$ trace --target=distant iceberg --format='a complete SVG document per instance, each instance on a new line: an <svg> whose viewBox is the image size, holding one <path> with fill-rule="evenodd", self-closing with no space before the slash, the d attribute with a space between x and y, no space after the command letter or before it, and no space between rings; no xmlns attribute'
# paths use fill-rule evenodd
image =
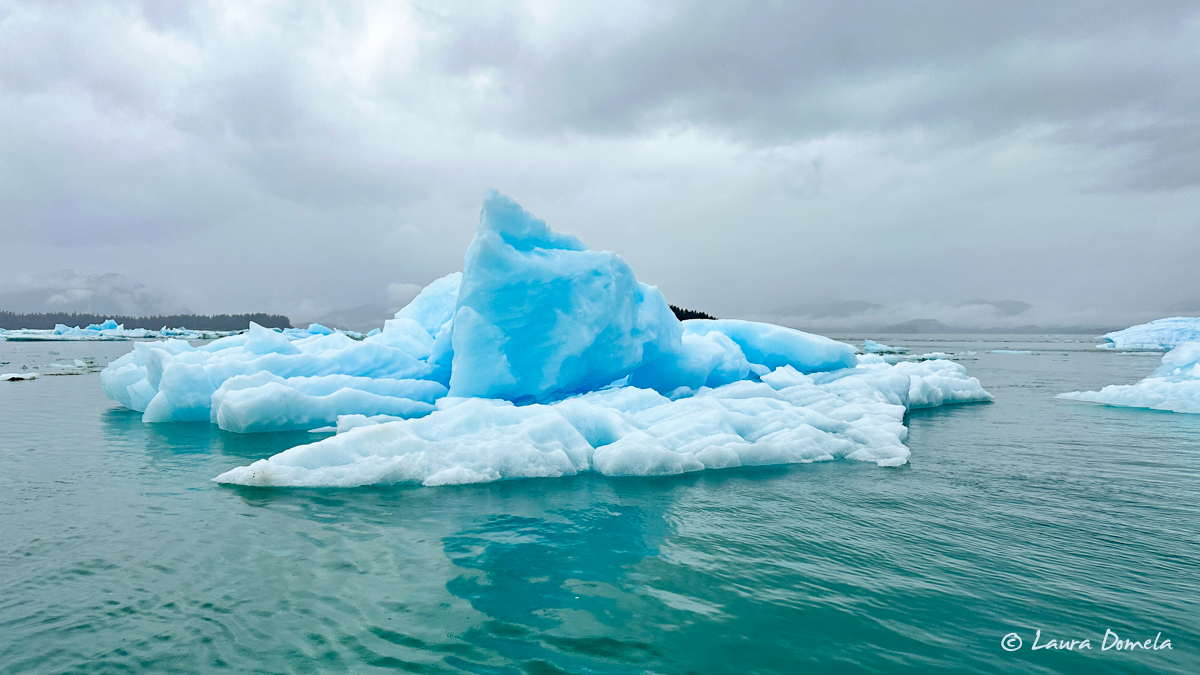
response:
<svg viewBox="0 0 1200 675"><path fill-rule="evenodd" d="M1078 391L1059 394L1056 398L1098 403L1115 406L1143 408L1183 413L1200 413L1200 341L1181 343L1163 356L1160 366L1148 377L1133 385L1109 385L1098 391Z"/></svg>
<svg viewBox="0 0 1200 675"><path fill-rule="evenodd" d="M1134 326L1100 336L1104 342L1096 348L1114 350L1168 351L1185 342L1200 340L1200 317L1169 317Z"/></svg>
<svg viewBox="0 0 1200 675"><path fill-rule="evenodd" d="M58 324L51 330L40 330L28 329L4 331L0 339L14 342L51 341L108 341L129 340L154 336L154 332L143 329L127 329L110 319L100 324L91 324L84 328L74 327Z"/></svg>
<svg viewBox="0 0 1200 675"><path fill-rule="evenodd" d="M0 339L14 342L71 341L124 341L141 339L176 338L195 340L206 339L213 339L235 334L240 331L200 331L177 328L173 329L164 327L157 331L145 329L128 329L111 318L100 324L89 324L86 328L70 327L58 323L54 329L20 329L5 331L0 329Z"/></svg>
<svg viewBox="0 0 1200 675"><path fill-rule="evenodd" d="M891 346L869 339L865 339L862 351L868 354L902 354L908 351L906 348Z"/></svg>
<svg viewBox="0 0 1200 675"><path fill-rule="evenodd" d="M610 475L661 475L711 468L849 458L892 467L908 461L902 417L908 408L992 399L960 365L944 360L889 365L876 355L857 356L852 346L785 327L739 320L678 320L657 288L637 281L625 260L611 252L590 250L574 236L558 233L505 196L492 192L485 198L478 232L466 253L463 270L434 281L382 328L359 339L315 325L304 331L275 332L253 324L248 332L196 347L180 340L140 344L101 373L107 396L142 413L145 422L207 420L228 431L247 432L299 429L338 431L337 435L222 474L218 482L257 485L352 486L403 481L434 485L599 472Z"/></svg>

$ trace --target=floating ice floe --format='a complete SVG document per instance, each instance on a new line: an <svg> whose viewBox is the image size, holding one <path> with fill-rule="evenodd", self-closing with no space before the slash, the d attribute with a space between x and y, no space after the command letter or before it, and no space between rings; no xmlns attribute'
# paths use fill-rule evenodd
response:
<svg viewBox="0 0 1200 675"><path fill-rule="evenodd" d="M338 333L345 335L356 340L361 340L365 337L363 334L353 331L330 328L318 323L310 323L308 327L303 329L293 328L282 329L280 332L290 339L300 339L317 335L327 335Z"/></svg>
<svg viewBox="0 0 1200 675"><path fill-rule="evenodd" d="M102 387L111 398L142 413L147 423L205 419L229 431L313 430L338 434L222 474L218 482L254 485L352 486L413 481L428 485L570 475L584 470L614 475L662 475L712 468L850 458L892 467L908 461L903 414L910 408L992 399L960 365L942 360L890 365L877 355L858 356L852 346L780 326L738 320L677 320L657 288L637 281L627 263L615 253L590 250L575 237L555 232L502 194L490 193L484 203L478 233L465 255L464 270L434 281L380 330L359 341L339 333L313 330L299 339L253 325L247 333L194 347L180 340L140 344L101 373Z"/></svg>
<svg viewBox="0 0 1200 675"><path fill-rule="evenodd" d="M901 354L907 352L907 348L886 345L866 338L862 351L868 354Z"/></svg>
<svg viewBox="0 0 1200 675"><path fill-rule="evenodd" d="M1109 333L1099 337L1104 343L1097 345L1097 349L1140 351L1169 351L1184 342L1200 340L1200 317L1169 317L1130 327L1122 330Z"/></svg>
<svg viewBox="0 0 1200 675"><path fill-rule="evenodd" d="M0 375L0 381L13 381L34 380L38 378L38 373L4 373Z"/></svg>
<svg viewBox="0 0 1200 675"><path fill-rule="evenodd" d="M59 323L53 330L38 330L30 329L6 331L2 337L6 340L14 342L27 341L103 341L126 340L147 337L152 333L143 329L128 330L110 320L102 324L92 324L85 328L69 327Z"/></svg>
<svg viewBox="0 0 1200 675"><path fill-rule="evenodd" d="M1181 343L1163 356L1161 364L1150 376L1133 385L1109 385L1098 391L1078 391L1059 394L1057 398L1105 404L1114 406L1144 408L1183 413L1200 413L1200 341Z"/></svg>
<svg viewBox="0 0 1200 675"><path fill-rule="evenodd" d="M148 338L177 338L187 340L210 340L237 334L243 331L192 330L184 327L175 328L164 327L147 335Z"/></svg>
<svg viewBox="0 0 1200 675"><path fill-rule="evenodd" d="M45 373L49 375L78 375L82 374L99 372L103 369L91 358L85 359L74 359L72 363L51 363L47 365L47 368L57 369L57 372Z"/></svg>
<svg viewBox="0 0 1200 675"><path fill-rule="evenodd" d="M987 353L994 354L1026 355L1030 355L1033 353L1028 350L997 349L996 349L988 350Z"/></svg>
<svg viewBox="0 0 1200 675"><path fill-rule="evenodd" d="M234 334L240 331L195 331L184 328L170 329L165 327L157 331L142 329L125 329L123 324L117 324L115 320L109 319L100 324L91 324L84 328L74 327L58 324L52 330L28 329L0 331L0 339L16 342L53 341L118 341L167 337L198 340L203 339L213 339Z"/></svg>

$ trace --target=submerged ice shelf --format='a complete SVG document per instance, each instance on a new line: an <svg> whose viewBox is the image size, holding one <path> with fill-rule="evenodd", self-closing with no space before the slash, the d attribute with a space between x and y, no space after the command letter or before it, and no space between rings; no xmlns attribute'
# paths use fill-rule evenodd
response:
<svg viewBox="0 0 1200 675"><path fill-rule="evenodd" d="M1125 407L1145 408L1182 413L1200 413L1200 340L1180 344L1164 355L1160 366L1149 376L1133 385L1108 385L1097 391L1078 391L1059 394L1057 398Z"/></svg>
<svg viewBox="0 0 1200 675"><path fill-rule="evenodd" d="M253 325L248 332L195 347L182 340L142 343L102 372L102 387L111 398L142 413L145 422L205 420L233 432L336 428L338 434L223 473L216 481L254 485L354 486L379 483L412 482L434 485L598 472L610 475L660 475L711 468L849 458L893 466L907 462L903 416L908 408L992 399L961 365L943 360L890 364L878 355L857 356L853 346L781 326L739 320L677 320L658 288L638 282L625 260L613 252L589 250L577 237L556 232L508 198L493 191L485 199L478 232L466 253L463 270L432 283L382 328L360 340L311 327L306 335L282 334Z"/></svg>

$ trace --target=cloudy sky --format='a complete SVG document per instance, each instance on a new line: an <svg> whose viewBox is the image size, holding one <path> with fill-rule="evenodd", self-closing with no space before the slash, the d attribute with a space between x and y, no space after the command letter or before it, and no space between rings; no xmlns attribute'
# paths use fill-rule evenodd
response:
<svg viewBox="0 0 1200 675"><path fill-rule="evenodd" d="M505 191L555 227L625 256L642 280L658 285L672 302L728 317L776 317L814 328L933 318L960 325L1125 324L1174 313L1200 313L1200 5L1194 2L681 2L252 2L245 0L115 2L0 0L0 305L19 310L282 312L301 320L360 305L395 305L415 287L460 267L486 188Z"/></svg>

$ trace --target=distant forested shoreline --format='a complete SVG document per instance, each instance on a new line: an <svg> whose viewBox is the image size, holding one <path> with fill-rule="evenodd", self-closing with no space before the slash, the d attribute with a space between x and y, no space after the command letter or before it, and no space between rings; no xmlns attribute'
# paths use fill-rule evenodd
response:
<svg viewBox="0 0 1200 675"><path fill-rule="evenodd" d="M705 319L712 320L716 318L716 317L701 311L694 310L683 308L673 305L668 305L673 312L678 320Z"/></svg>
<svg viewBox="0 0 1200 675"><path fill-rule="evenodd" d="M8 311L0 311L0 328L7 330L28 329L52 329L58 324L83 327L92 324L99 324L110 318L128 329L142 328L156 331L162 327L175 328L186 328L194 330L233 331L246 329L251 321L268 328L291 328L288 316L260 313L227 315L229 314L208 315L186 314L137 317L104 314L74 313L42 313L20 314Z"/></svg>

